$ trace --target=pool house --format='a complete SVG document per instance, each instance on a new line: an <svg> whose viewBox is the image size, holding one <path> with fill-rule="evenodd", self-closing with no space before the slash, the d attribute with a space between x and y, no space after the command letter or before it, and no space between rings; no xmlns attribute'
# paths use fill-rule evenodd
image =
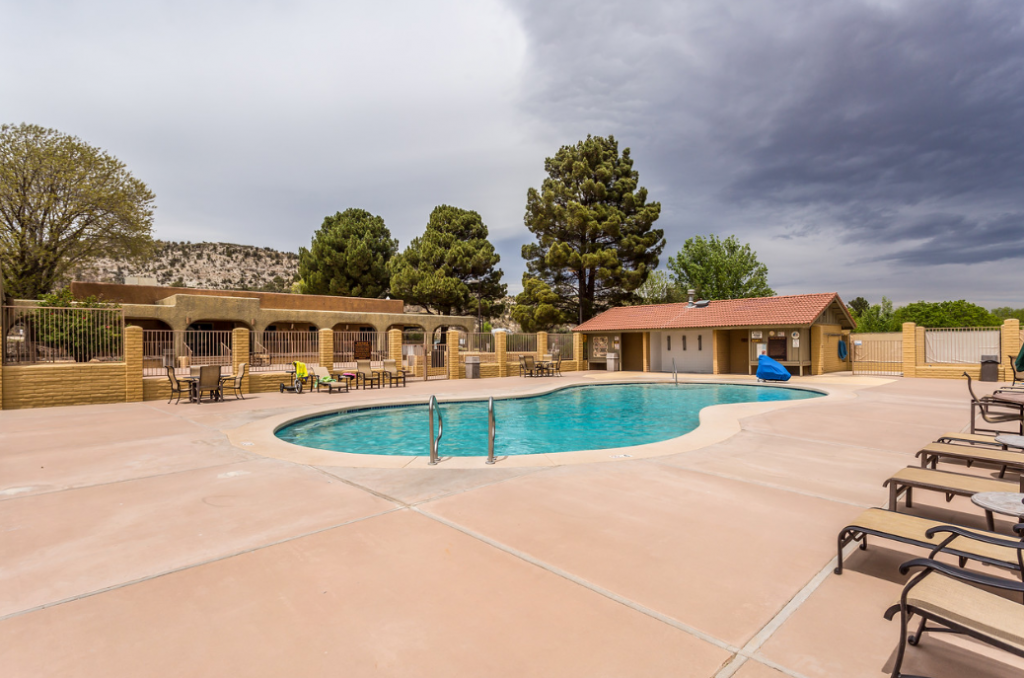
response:
<svg viewBox="0 0 1024 678"><path fill-rule="evenodd" d="M691 291L691 301L682 303L621 307L608 310L580 325L574 331L584 334L587 356L591 369L603 369L610 361L624 371L697 373L702 374L754 374L759 355L765 354L787 367L793 375L816 374L849 370L849 334L855 323L837 293L825 293L728 300L694 301ZM841 354L839 342L844 342L847 351Z"/></svg>

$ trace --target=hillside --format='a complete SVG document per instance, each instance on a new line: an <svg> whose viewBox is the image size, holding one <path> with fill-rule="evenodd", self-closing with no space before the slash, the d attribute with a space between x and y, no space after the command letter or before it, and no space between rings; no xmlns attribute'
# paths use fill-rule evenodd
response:
<svg viewBox="0 0 1024 678"><path fill-rule="evenodd" d="M226 243L198 243L157 241L156 254L146 262L136 263L112 259L102 259L75 272L74 279L92 282L124 282L127 276L155 278L158 284L213 289L257 290L279 292L288 292L297 274L298 254L259 247Z"/></svg>

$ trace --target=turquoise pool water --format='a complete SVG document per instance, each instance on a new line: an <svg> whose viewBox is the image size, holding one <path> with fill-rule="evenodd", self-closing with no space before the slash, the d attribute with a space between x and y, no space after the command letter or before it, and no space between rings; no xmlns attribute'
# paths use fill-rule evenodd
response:
<svg viewBox="0 0 1024 678"><path fill-rule="evenodd" d="M700 410L711 405L735 403L801 400L821 396L813 392L788 388L710 384L619 384L575 386L540 396L495 400L496 430L495 455L501 456L616 448L661 441L684 435L698 426ZM296 422L278 430L275 435L288 442L318 449L360 454L428 456L429 452L428 408L425 404L352 410ZM444 419L444 433L439 450L440 456L487 456L487 401L441 403L439 408Z"/></svg>

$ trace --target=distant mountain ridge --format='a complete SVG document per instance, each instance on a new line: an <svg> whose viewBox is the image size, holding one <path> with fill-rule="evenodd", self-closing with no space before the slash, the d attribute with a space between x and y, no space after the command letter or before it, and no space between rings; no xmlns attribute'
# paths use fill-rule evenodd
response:
<svg viewBox="0 0 1024 678"><path fill-rule="evenodd" d="M201 243L157 241L155 254L148 261L136 262L114 259L100 259L75 271L73 275L74 279L89 282L105 282L124 283L127 277L155 278L159 285L212 289L256 290L274 292L290 292L292 283L297 280L298 254L267 248L229 243Z"/></svg>

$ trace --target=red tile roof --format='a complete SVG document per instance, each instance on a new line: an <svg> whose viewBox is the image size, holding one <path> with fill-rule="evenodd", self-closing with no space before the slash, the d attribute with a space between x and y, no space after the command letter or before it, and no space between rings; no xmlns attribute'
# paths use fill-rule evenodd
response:
<svg viewBox="0 0 1024 678"><path fill-rule="evenodd" d="M782 325L811 325L833 301L837 301L845 309L837 293L810 294L712 301L705 307L689 307L687 303L634 306L613 308L583 323L574 330L582 332L601 331L641 330Z"/></svg>

